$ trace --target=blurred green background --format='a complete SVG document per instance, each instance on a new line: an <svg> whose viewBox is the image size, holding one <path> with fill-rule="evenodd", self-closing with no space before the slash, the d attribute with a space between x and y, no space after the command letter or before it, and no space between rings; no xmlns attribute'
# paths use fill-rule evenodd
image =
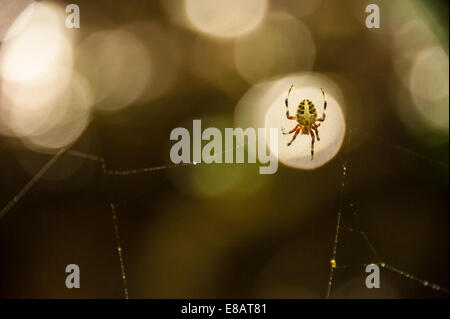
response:
<svg viewBox="0 0 450 319"><path fill-rule="evenodd" d="M0 220L0 298L123 298L123 287L109 203L118 204L117 213L130 298L325 298L338 209L342 211L342 224L365 232L385 263L448 289L449 283L448 156L448 1L353 1L349 0L297 1L207 1L97 1L77 0L81 12L81 29L64 28L66 1L44 1L0 1L0 207L5 206L49 159L57 148L65 147L104 158L109 169L122 170L170 164L171 130L182 125L192 131L192 119L201 119L203 127L235 127L238 120L235 110L245 93L257 84L283 79L293 74L317 74L337 88L333 91L345 116L346 135L339 153L329 163L309 171L281 165L275 175L259 175L257 164L217 164L186 166L133 175L103 177L100 163L64 154L20 202ZM381 269L381 289L366 289L364 267L336 268L331 298L448 298L448 294L434 290L398 274ZM375 261L362 235L341 229L336 260L338 266L363 264ZM81 290L65 288L65 266L74 262L81 268ZM380 29L367 29L365 6L371 2L380 5ZM347 161L344 188L342 162Z"/></svg>

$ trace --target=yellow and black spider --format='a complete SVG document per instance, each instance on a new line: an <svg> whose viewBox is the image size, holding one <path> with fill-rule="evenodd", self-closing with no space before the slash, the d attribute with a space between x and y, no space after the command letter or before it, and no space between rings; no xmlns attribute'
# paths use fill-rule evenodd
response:
<svg viewBox="0 0 450 319"><path fill-rule="evenodd" d="M324 101L323 117L317 119L317 111L314 105L310 100L306 99L302 100L299 104L297 110L296 116L289 116L288 99L290 94L293 87L292 84L285 100L286 110L286 115L289 120L295 120L299 123L290 131L286 133L282 127L282 133L285 135L291 134L295 132L294 136L289 143L286 143L289 147L296 138L299 133L306 135L310 135L312 139L311 150L311 161L314 155L314 150L315 136L317 136L317 140L320 141L318 132L318 128L321 123L315 123L318 122L322 122L325 120L327 103L324 90L321 89L323 95Z"/></svg>

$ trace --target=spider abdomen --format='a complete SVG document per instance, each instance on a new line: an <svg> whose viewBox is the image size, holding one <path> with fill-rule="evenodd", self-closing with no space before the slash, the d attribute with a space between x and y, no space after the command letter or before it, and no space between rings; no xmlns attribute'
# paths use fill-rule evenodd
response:
<svg viewBox="0 0 450 319"><path fill-rule="evenodd" d="M301 101L297 108L296 119L299 124L304 125L311 125L315 123L317 119L317 111L314 105L310 100L306 99L302 101Z"/></svg>

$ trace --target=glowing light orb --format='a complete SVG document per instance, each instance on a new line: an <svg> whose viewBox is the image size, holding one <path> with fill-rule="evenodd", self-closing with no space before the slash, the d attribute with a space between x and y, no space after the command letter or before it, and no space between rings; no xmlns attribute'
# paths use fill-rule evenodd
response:
<svg viewBox="0 0 450 319"><path fill-rule="evenodd" d="M436 46L424 50L419 53L411 71L410 84L410 90L417 109L424 118L434 126L448 129L449 117L449 60L448 56L440 46Z"/></svg>
<svg viewBox="0 0 450 319"><path fill-rule="evenodd" d="M243 35L249 32L258 26L262 21L265 15L268 0L248 0L244 1L236 0L211 0L207 1L195 0L185 0L185 8L187 17L194 29L212 36L224 38L229 38Z"/></svg>
<svg viewBox="0 0 450 319"><path fill-rule="evenodd" d="M20 138L25 145L32 149L44 150L57 149L73 143L82 133L88 125L90 117L90 107L92 103L89 85L82 76L73 71L73 34L64 25L66 14L63 7L50 3L45 2L31 4L20 14L7 32L2 47L0 62L1 89L0 102L0 128L2 133Z"/></svg>
<svg viewBox="0 0 450 319"><path fill-rule="evenodd" d="M249 34L241 37L236 40L234 55L234 61L237 69L243 78L250 83L254 83L268 77L288 72L293 69L305 71L311 70L313 66L316 54L316 47L312 36L307 26L293 16L286 14L277 13L267 17L265 23Z"/></svg>
<svg viewBox="0 0 450 319"><path fill-rule="evenodd" d="M250 89L239 102L235 112L236 127L255 127L278 128L278 160L288 166L301 169L314 169L323 165L332 159L341 148L345 133L345 118L341 106L341 96L338 88L332 81L318 74L308 73L301 73L283 77L279 79L259 84ZM299 134L290 147L286 145L293 136L282 135L281 128L284 127L287 131L293 128L298 122L286 118L285 100L291 83L294 87L289 98L289 111L294 116L299 102L304 99L309 99L315 104L319 117L323 111L323 99L320 88L324 88L328 104L326 115L326 119L319 128L320 141L316 140L314 157L311 161L311 136Z"/></svg>
<svg viewBox="0 0 450 319"><path fill-rule="evenodd" d="M50 67L56 64L63 64L70 67L72 62L71 48L68 35L62 23L58 23L58 19L65 19L64 13L60 8L46 4L37 4L33 3L19 15L6 34L7 41L2 44L2 53L0 59L0 69L2 78L9 81L19 81L32 80L39 76L44 74Z"/></svg>
<svg viewBox="0 0 450 319"><path fill-rule="evenodd" d="M152 62L146 48L140 39L130 32L119 30L114 30L110 31L102 31L94 33L84 40L81 44L78 51L78 58L80 62L81 71L88 79L91 83L93 89L95 100L95 107L101 110L108 111L116 111L122 109L137 100L142 94L147 85L151 75L152 69Z"/></svg>

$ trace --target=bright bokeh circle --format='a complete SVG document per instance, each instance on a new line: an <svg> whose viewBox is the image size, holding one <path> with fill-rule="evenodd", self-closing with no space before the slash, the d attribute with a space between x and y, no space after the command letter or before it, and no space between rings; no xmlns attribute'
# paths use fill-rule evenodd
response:
<svg viewBox="0 0 450 319"><path fill-rule="evenodd" d="M207 1L197 0L185 0L185 8L187 17L193 28L198 31L215 37L224 38L231 38L243 35L255 29L262 21L265 15L268 2L267 0L211 0Z"/></svg>
<svg viewBox="0 0 450 319"><path fill-rule="evenodd" d="M343 98L337 85L329 79L317 73L299 73L284 76L274 80L258 84L251 88L240 100L235 111L235 126L244 128L248 127L261 128L278 128L278 160L285 165L300 169L315 169L325 164L335 157L342 145L346 129L345 117L341 106ZM304 99L310 99L315 105L320 117L323 112L323 99L320 88L324 88L328 103L326 119L319 128L320 141L316 140L314 157L311 161L311 136L299 134L290 147L286 145L293 135L283 135L281 129L285 128L289 132L298 122L286 119L285 99L291 85L294 86L289 99L289 111L294 116L299 102ZM268 134L266 140L266 145L270 148ZM275 150L271 150L271 154L275 154Z"/></svg>

